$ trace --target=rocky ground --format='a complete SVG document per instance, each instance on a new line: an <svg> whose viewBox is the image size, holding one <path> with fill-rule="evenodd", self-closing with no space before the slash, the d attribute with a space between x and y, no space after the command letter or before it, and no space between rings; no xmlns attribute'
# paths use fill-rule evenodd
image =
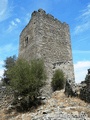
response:
<svg viewBox="0 0 90 120"><path fill-rule="evenodd" d="M1 104L1 108L3 109L0 109L0 120L90 120L90 104L86 103L78 98L69 97L69 98L65 96L64 91L65 90L60 90L62 91L57 91L53 93L51 98L47 100L44 100L42 105L40 106L36 109L32 108L31 111L29 111L25 113L18 113L14 111L16 110L10 111L8 111L8 106L9 108L10 104L7 104L7 109L4 105L4 102L3 104L4 107L3 108ZM6 101L4 100L5 103Z"/></svg>

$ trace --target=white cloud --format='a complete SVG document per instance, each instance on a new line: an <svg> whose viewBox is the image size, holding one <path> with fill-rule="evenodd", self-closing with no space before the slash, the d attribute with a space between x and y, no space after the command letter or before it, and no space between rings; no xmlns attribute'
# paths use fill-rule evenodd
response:
<svg viewBox="0 0 90 120"><path fill-rule="evenodd" d="M90 17L90 4L88 4L86 8L86 9L83 10L81 15L80 18L82 18L86 19Z"/></svg>
<svg viewBox="0 0 90 120"><path fill-rule="evenodd" d="M13 21L11 21L11 25L13 26L17 26L17 24Z"/></svg>
<svg viewBox="0 0 90 120"><path fill-rule="evenodd" d="M6 19L10 16L11 8L9 7L8 0L0 0L0 22Z"/></svg>
<svg viewBox="0 0 90 120"><path fill-rule="evenodd" d="M16 18L15 19L11 21L9 26L7 30L8 33L12 32L19 24L21 22L20 19Z"/></svg>
<svg viewBox="0 0 90 120"><path fill-rule="evenodd" d="M21 22L19 18L17 18L15 19L17 23L20 23Z"/></svg>
<svg viewBox="0 0 90 120"><path fill-rule="evenodd" d="M27 13L25 18L25 22L28 23L29 22L31 17L31 13Z"/></svg>
<svg viewBox="0 0 90 120"><path fill-rule="evenodd" d="M7 30L8 33L12 31L13 30L15 26L14 26L10 24Z"/></svg>
<svg viewBox="0 0 90 120"><path fill-rule="evenodd" d="M78 17L78 21L80 21L80 24L76 26L74 30L74 34L77 34L85 31L89 29L90 29L90 5L89 3L85 9L81 11L81 15Z"/></svg>
<svg viewBox="0 0 90 120"><path fill-rule="evenodd" d="M85 23L82 23L82 24L75 27L74 34L77 34L89 29L90 27L90 21L89 21Z"/></svg>
<svg viewBox="0 0 90 120"><path fill-rule="evenodd" d="M74 64L75 78L76 83L80 83L81 81L85 80L85 77L87 73L87 69L89 69L90 67L90 61L78 61L78 62Z"/></svg>
<svg viewBox="0 0 90 120"><path fill-rule="evenodd" d="M4 69L0 69L0 81L2 77L4 72Z"/></svg>
<svg viewBox="0 0 90 120"><path fill-rule="evenodd" d="M4 65L4 61L0 60L0 81L2 77L4 72L3 65Z"/></svg>
<svg viewBox="0 0 90 120"><path fill-rule="evenodd" d="M17 27L17 24L13 21L12 20L6 32L10 33L11 32Z"/></svg>

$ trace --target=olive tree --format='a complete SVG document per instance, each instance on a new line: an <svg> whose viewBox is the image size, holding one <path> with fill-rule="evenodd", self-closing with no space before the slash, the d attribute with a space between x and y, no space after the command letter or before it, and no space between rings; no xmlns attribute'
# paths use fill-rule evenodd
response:
<svg viewBox="0 0 90 120"><path fill-rule="evenodd" d="M14 66L10 69L9 69L8 73L9 77L11 80L10 84L13 90L16 91L17 91L18 95L17 93L17 97L20 96L22 96L24 98L28 96L29 98L29 103L31 100L31 102L35 100L36 99L39 94L40 96L40 91L41 87L45 84L46 76L45 68L44 66L44 62L41 60L34 60L30 62L30 63L23 59L18 59L15 65L16 66Z"/></svg>
<svg viewBox="0 0 90 120"><path fill-rule="evenodd" d="M8 70L14 66L16 62L16 58L17 59L15 55L8 57L4 60L4 66L3 67L5 68L2 81L3 81L4 84L9 85L10 81L10 79L8 75Z"/></svg>

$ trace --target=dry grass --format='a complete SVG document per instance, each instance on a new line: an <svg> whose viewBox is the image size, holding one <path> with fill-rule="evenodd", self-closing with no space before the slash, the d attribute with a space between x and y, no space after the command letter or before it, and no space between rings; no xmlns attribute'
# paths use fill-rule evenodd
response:
<svg viewBox="0 0 90 120"><path fill-rule="evenodd" d="M52 114L54 111L55 106L64 106L60 109L62 109L62 111L66 111L68 113L78 112L79 113L82 111L86 113L90 118L90 108L86 107L89 105L90 105L90 104L86 103L78 98L76 97L77 98L71 97L73 98L69 97L69 98L65 96L63 89L62 91L57 91L52 94L52 96L48 101L47 99L47 103L44 105L39 106L43 108L43 110L44 110L48 108L49 106L51 110L52 108ZM15 117L15 120L22 120L22 116L23 116L25 120L30 120L30 116L31 112L25 113L17 113L14 111L10 113L6 113L6 108L5 108L1 110L0 111L0 120L6 120L6 116L7 118L7 120L9 120L9 117ZM38 108L33 110L32 113L36 113L38 111L39 107Z"/></svg>

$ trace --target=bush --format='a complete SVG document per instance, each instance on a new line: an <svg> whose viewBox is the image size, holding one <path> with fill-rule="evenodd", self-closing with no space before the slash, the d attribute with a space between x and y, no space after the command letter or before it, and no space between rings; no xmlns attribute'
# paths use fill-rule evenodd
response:
<svg viewBox="0 0 90 120"><path fill-rule="evenodd" d="M41 60L35 60L31 61L30 65L27 61L26 61L22 59L21 59L17 60L17 61L14 67L13 67L8 71L8 75L11 80L10 84L13 90L16 91L17 91L17 97L20 96L24 99L24 98L28 97L29 99L29 103L31 100L31 102L35 100L40 93L39 92L41 88L45 83L46 78L46 74L43 61ZM15 96L16 98L16 95Z"/></svg>
<svg viewBox="0 0 90 120"><path fill-rule="evenodd" d="M2 80L4 85L9 85L10 81L10 78L8 76L8 70L14 66L16 62L16 58L17 59L15 55L9 57L7 57L5 61L4 59L4 68L5 68Z"/></svg>
<svg viewBox="0 0 90 120"><path fill-rule="evenodd" d="M56 69L52 79L51 85L53 89L53 91L58 90L60 90L64 88L65 83L65 79L63 71L59 69L57 69L57 71Z"/></svg>

